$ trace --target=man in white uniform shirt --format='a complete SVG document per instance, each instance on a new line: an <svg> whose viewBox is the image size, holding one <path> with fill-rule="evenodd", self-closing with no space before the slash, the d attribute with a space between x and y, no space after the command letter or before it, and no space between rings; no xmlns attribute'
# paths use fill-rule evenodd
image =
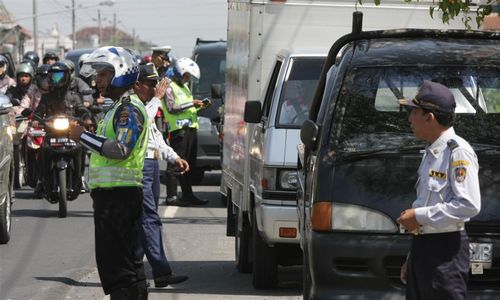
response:
<svg viewBox="0 0 500 300"><path fill-rule="evenodd" d="M428 142L418 173L419 178L416 185L417 197L411 208L403 211L397 221L405 229L414 234L409 255L401 270L401 280L407 283L406 298L431 300L436 299L466 299L468 274L470 266L468 237L463 224L479 213L481 205L478 171L479 167L477 157L469 143L455 133L452 126L456 104L452 92L442 84L425 80L414 99L401 99L399 103L410 110L409 121L416 138Z"/></svg>
<svg viewBox="0 0 500 300"><path fill-rule="evenodd" d="M189 166L187 162L179 157L175 151L169 146L165 142L154 121L154 117L161 106L160 97L165 94L165 90L169 83L165 79L158 83L158 73L152 63L140 66L138 81L134 84L134 92L145 104L148 116L149 132L148 143L143 170L143 192L144 196L142 217L139 226L139 239L136 252L141 259L145 254L151 266L154 279L155 287L165 287L170 284L174 284L182 282L188 279L188 276L177 275L173 275L164 250L162 236L162 223L158 214L158 210L160 191L159 159L163 158L172 164L177 165L181 172L185 172L189 170Z"/></svg>

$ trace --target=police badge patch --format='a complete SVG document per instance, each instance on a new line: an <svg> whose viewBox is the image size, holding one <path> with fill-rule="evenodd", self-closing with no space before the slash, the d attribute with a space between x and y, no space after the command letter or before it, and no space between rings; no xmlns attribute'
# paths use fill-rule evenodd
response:
<svg viewBox="0 0 500 300"><path fill-rule="evenodd" d="M464 181L466 177L466 172L467 174L466 168L462 167L459 167L455 169L455 180L460 183Z"/></svg>

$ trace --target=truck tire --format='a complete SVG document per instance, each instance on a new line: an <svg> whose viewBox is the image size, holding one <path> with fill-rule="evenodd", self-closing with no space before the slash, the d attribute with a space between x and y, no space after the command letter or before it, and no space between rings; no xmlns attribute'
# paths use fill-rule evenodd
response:
<svg viewBox="0 0 500 300"><path fill-rule="evenodd" d="M239 272L244 273L250 273L252 269L252 265L250 261L251 237L251 232L250 227L243 217L241 210L239 210L236 221L237 225L237 230L235 238L235 250L236 266Z"/></svg>
<svg viewBox="0 0 500 300"><path fill-rule="evenodd" d="M10 239L11 223L11 193L10 189L9 189L6 194L6 198L3 204L0 205L0 244L4 244L8 243Z"/></svg>
<svg viewBox="0 0 500 300"><path fill-rule="evenodd" d="M67 196L66 175L66 169L62 170L58 170L59 188L59 197L58 201L59 205L59 218L65 218L67 215Z"/></svg>
<svg viewBox="0 0 500 300"><path fill-rule="evenodd" d="M267 289L276 288L278 281L278 268L276 256L276 252L274 247L269 247L262 238L258 230L255 214L254 213L253 222L253 247L252 251L253 255L252 265L253 271L253 280L252 280L254 288L259 289Z"/></svg>
<svg viewBox="0 0 500 300"><path fill-rule="evenodd" d="M302 287L303 285L303 300L311 300L311 285L312 285L310 272L309 271L309 267L308 258L306 252L306 250L303 250L303 270L302 274L303 274L302 278L303 282Z"/></svg>

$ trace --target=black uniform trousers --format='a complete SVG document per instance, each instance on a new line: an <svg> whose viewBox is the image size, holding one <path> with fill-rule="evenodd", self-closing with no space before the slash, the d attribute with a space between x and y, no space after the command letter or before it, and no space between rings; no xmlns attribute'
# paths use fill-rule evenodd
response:
<svg viewBox="0 0 500 300"><path fill-rule="evenodd" d="M469 247L469 241L466 232L462 230L457 232L417 235L413 237L410 254L407 265L408 269L407 285L406 290L406 299L411 300L427 300L466 299L468 274L470 266Z"/></svg>
<svg viewBox="0 0 500 300"><path fill-rule="evenodd" d="M106 189L96 188L91 191L91 196L93 200L95 232L95 251L98 271L104 292L111 295L111 299L144 299L136 295L147 294L146 281L142 259L138 258L135 252L138 235L137 227L142 213L142 207L143 195L141 187L117 187Z"/></svg>
<svg viewBox="0 0 500 300"><path fill-rule="evenodd" d="M177 177L181 186L182 192L182 196L184 199L193 195L192 188L191 170L194 170L196 166L197 152L197 129L195 128L184 127L184 128L174 131L170 133L170 145L173 149L181 158L186 160L189 163L190 171ZM170 173L167 166L167 197L171 197L177 195L177 188L176 177L171 172Z"/></svg>

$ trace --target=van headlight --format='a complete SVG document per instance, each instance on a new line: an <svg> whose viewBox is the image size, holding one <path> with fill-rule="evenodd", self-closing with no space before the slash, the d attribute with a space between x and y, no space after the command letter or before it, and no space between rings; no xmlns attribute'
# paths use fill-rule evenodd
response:
<svg viewBox="0 0 500 300"><path fill-rule="evenodd" d="M288 190L292 190L297 188L297 171L295 170L287 170L285 171L280 171L279 178L280 188Z"/></svg>
<svg viewBox="0 0 500 300"><path fill-rule="evenodd" d="M66 118L56 118L53 122L53 128L57 130L65 130L69 128L69 120Z"/></svg>
<svg viewBox="0 0 500 300"><path fill-rule="evenodd" d="M375 232L398 233L398 228L391 218L383 213L372 209L356 205L347 204L333 203L332 210L332 230L353 231Z"/></svg>

